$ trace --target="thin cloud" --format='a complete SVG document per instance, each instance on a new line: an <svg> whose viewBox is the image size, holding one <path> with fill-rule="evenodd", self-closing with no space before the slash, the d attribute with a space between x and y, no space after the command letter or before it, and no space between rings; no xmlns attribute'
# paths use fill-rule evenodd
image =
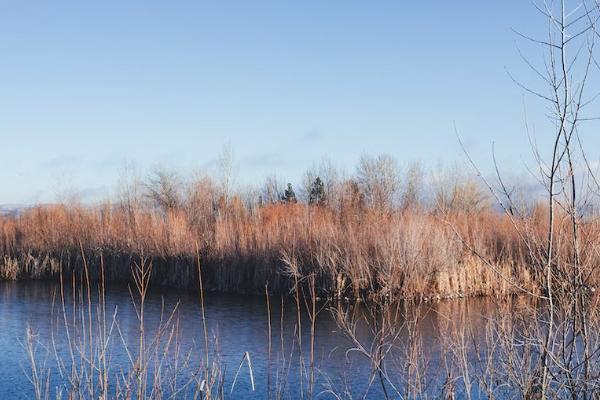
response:
<svg viewBox="0 0 600 400"><path fill-rule="evenodd" d="M315 129L313 129L301 135L300 140L302 142L312 142L319 141L323 139L325 135L320 131Z"/></svg>
<svg viewBox="0 0 600 400"><path fill-rule="evenodd" d="M284 156L279 153L271 152L253 156L247 157L242 160L242 164L246 167L256 169L269 167L274 168L284 165Z"/></svg>
<svg viewBox="0 0 600 400"><path fill-rule="evenodd" d="M41 163L40 166L43 169L61 169L67 167L71 167L82 164L84 160L81 156L67 155L62 155L50 159Z"/></svg>
<svg viewBox="0 0 600 400"><path fill-rule="evenodd" d="M94 168L102 170L113 169L119 167L123 165L128 161L125 157L112 156L96 160L93 164Z"/></svg>

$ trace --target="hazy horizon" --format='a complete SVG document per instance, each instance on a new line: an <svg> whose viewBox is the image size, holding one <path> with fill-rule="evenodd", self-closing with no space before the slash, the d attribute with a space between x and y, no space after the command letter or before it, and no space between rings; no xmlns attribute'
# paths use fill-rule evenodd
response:
<svg viewBox="0 0 600 400"><path fill-rule="evenodd" d="M468 1L450 3L416 2L404 5L393 2L372 3L312 2L296 4L234 2L212 5L189 2L178 5L136 2L105 2L101 4L18 2L0 5L0 48L4 56L0 66L0 141L5 149L0 160L0 178L3 188L0 204L28 204L54 201L63 193L78 193L91 201L111 194L125 163L134 163L144 172L159 164L186 173L211 166L224 144L232 145L238 165L237 184L259 184L270 174L296 184L309 166L325 156L340 168L352 172L361 154L391 153L403 166L418 160L428 169L465 160L455 134L455 125L470 154L486 174L492 172L491 148L494 141L498 161L506 173L521 177L531 156L525 125L526 115L531 131L540 136L546 123L543 106L512 82L506 70L527 84L536 85L535 77L520 58L515 42L535 59L540 50L521 42L511 28L536 35L544 31L544 20L528 2L512 1L488 3ZM582 130L581 136L589 149L599 148L600 140ZM589 159L596 160L600 156L590 150Z"/></svg>

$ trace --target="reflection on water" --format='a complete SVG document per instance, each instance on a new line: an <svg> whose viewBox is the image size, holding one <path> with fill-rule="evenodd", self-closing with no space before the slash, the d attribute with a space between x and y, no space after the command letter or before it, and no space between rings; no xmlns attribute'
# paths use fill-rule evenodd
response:
<svg viewBox="0 0 600 400"><path fill-rule="evenodd" d="M279 298L271 299L272 352L269 363L268 344L268 315L265 297L236 296L211 293L206 296L206 315L210 337L219 339L211 345L226 368L224 387L229 395L234 376L245 352L249 353L252 363L256 389L252 391L247 367L241 370L231 398L265 398L267 385L279 387L286 398L298 398L306 389L310 349L310 322L304 310L302 314L302 353L305 363L301 385L298 343L294 340L296 329L296 311L294 302L290 300L282 302ZM24 346L27 327L31 327L41 342L62 356L67 352L60 298L60 291L58 285L36 282L0 282L0 398L31 398L34 390L27 378L30 366ZM320 398L334 398L326 392L333 387L337 391L349 390L356 397L368 392L367 398L380 398L381 386L377 374L372 374L371 365L359 351L346 351L355 344L340 331L327 305L317 317L315 335L315 394L321 393ZM470 331L484 333L485 318L495 306L494 301L481 299L451 301L421 306L409 315L419 314L422 318L417 326L420 343L418 348L410 348L411 329L405 329L400 332L393 352L407 352L411 349L426 354L429 361L439 360L447 349L439 344L439 334L450 321L460 318ZM191 294L171 292L149 293L145 308L146 332L152 332L168 312L177 305L178 339L182 354L190 353L190 366L198 366L202 359L203 331L198 297ZM139 332L138 318L127 288L109 287L105 296L108 319L116 312L120 332L119 339L111 342L111 370L115 374L128 366L128 358L120 338L134 348ZM369 350L374 338L372 329L364 322L356 325L356 339ZM38 349L38 357L44 357L47 366L53 372L52 385L58 385L55 357ZM69 322L74 318L71 311L73 298L67 295L65 301ZM350 307L346 312L367 315L360 307ZM94 305L91 309L96 310L97 295L92 293ZM443 379L444 373L437 370L433 372ZM434 393L440 387L423 389ZM411 372L406 370L407 379L412 377ZM398 319L396 323L402 325L405 321ZM292 365L287 371L282 365Z"/></svg>

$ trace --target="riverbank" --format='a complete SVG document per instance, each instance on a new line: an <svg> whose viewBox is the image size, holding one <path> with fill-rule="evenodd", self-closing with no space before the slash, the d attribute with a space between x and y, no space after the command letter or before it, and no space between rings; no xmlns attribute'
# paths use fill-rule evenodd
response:
<svg viewBox="0 0 600 400"><path fill-rule="evenodd" d="M268 266L249 261L242 264L228 264L225 260L219 261L201 261L205 291L238 294L262 294L266 286L272 295L290 294L294 288L294 280L284 260ZM403 295L401 291L397 292L392 296L396 299L410 299L433 300L492 295L501 296L519 293L507 280L501 278L484 264L474 260L470 266L460 265L453 271L438 272L428 277L418 277L426 283L422 291L411 290L411 295ZM44 254L24 253L14 256L5 256L0 262L0 280L26 280L59 281L61 273L69 278L73 273L82 278L84 273L83 257L77 252L66 251L61 254ZM192 291L198 288L198 265L192 256L182 257L147 257L146 261L152 264L152 285L156 287L175 288ZM93 254L85 257L89 278L94 282L98 281L102 270L108 282L129 282L131 278L131 267L141 259L139 255L129 254ZM317 281L318 296L327 299L343 299L348 300L365 299L376 293L363 288L357 290L347 287L340 288L336 283L345 279L322 275ZM512 267L505 267L500 270L505 276L519 276L520 285L527 283L529 287L534 287L529 274L524 267L517 275Z"/></svg>
<svg viewBox="0 0 600 400"><path fill-rule="evenodd" d="M324 298L367 298L373 296L426 299L491 295L502 296L525 290L535 293L540 292L540 282L536 277L537 270L530 257L531 243L543 243L544 225L543 210L536 210L526 219L516 220L489 209L472 212L441 213L428 210L385 211L347 208L340 210L301 204L272 204L252 209L234 205L201 218L185 209L174 210L166 213L151 209L137 209L133 212L110 204L92 207L63 204L30 208L17 216L0 218L0 279L9 280L27 279L58 280L61 275L83 270L85 257L89 277L94 280L99 277L102 263L106 280L129 281L133 264L142 260L153 263L152 285L193 289L198 285L198 255L206 291L264 294L266 284L272 294L290 293L297 281L304 285L308 276L314 276L317 295ZM582 237L591 243L597 239L595 226L589 225L582 228ZM522 231L527 231L529 242L521 240Z"/></svg>

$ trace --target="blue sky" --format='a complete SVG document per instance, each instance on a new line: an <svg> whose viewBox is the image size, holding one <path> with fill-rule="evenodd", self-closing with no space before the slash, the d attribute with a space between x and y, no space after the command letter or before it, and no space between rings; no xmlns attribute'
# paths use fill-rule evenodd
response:
<svg viewBox="0 0 600 400"><path fill-rule="evenodd" d="M527 81L531 76L518 57L512 27L528 33L544 33L544 22L527 1L401 1L205 2L112 1L94 2L0 2L0 204L54 201L62 192L80 192L83 197L97 198L110 194L126 161L146 170L158 164L186 171L211 165L224 144L232 145L238 165L237 183L260 183L267 174L275 174L285 181L297 182L306 168L324 156L351 172L362 153L391 153L403 164L418 160L429 166L464 159L454 133L454 122L470 152L485 171L491 169L490 145L494 140L500 162L512 170L523 170L522 162L530 157L524 127L524 108L533 124L542 124L539 105L511 82L504 68Z"/></svg>

